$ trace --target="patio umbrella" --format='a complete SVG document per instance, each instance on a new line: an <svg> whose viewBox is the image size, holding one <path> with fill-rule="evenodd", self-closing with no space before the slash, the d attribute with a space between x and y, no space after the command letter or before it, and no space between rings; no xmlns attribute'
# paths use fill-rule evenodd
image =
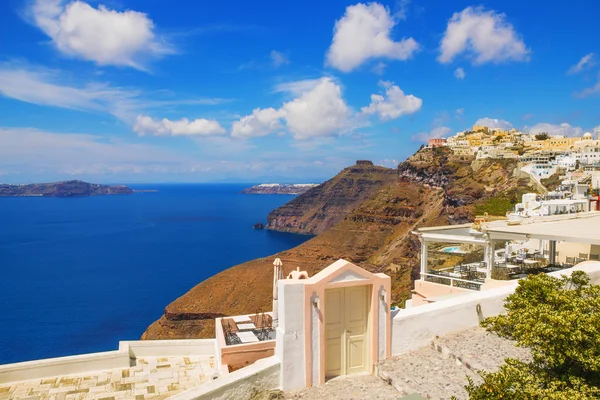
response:
<svg viewBox="0 0 600 400"><path fill-rule="evenodd" d="M279 258L276 258L273 264L274 265L273 286L273 328L277 328L278 324L278 280L283 279L282 262Z"/></svg>

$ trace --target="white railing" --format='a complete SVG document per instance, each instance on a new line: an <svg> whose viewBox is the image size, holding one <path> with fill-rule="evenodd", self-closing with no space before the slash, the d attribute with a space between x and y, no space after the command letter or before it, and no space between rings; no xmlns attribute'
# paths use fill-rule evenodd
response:
<svg viewBox="0 0 600 400"><path fill-rule="evenodd" d="M455 282L463 282L468 284L472 284L479 285L479 288L474 290L480 290L481 286L485 282L481 282L452 277L450 276L437 274L425 273L421 273L421 279L425 281L427 280L423 277L430 277L442 279L446 279L450 281L450 285L448 286L454 287L465 288L462 286L458 285L458 286L453 283Z"/></svg>

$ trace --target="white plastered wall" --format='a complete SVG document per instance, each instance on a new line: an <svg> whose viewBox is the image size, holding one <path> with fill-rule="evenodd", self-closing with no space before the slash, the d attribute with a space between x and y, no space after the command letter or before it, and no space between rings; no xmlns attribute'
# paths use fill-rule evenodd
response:
<svg viewBox="0 0 600 400"><path fill-rule="evenodd" d="M484 318L504 313L504 300L509 294L513 293L519 281L511 281L504 286L494 289L473 292L442 301L402 310L393 317L392 324L392 355L397 355L409 352L429 345L435 337L479 326L480 321ZM589 275L592 284L600 284L600 262L594 261L587 261L569 269L553 272L548 275L556 277L563 275L569 275L576 270L582 270Z"/></svg>
<svg viewBox="0 0 600 400"><path fill-rule="evenodd" d="M302 281L292 280L280 280L278 284L278 291L279 323L276 334L276 347L275 351L276 357L281 361L280 385L283 390L291 390L304 388L306 384L305 343L304 331L305 333L304 298L304 285Z"/></svg>

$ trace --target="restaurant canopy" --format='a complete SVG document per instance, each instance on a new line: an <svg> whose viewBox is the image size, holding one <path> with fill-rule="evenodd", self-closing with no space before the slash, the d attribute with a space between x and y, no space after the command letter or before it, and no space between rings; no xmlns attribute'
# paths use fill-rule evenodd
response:
<svg viewBox="0 0 600 400"><path fill-rule="evenodd" d="M485 230L490 240L520 240L535 239L600 245L600 212L587 212L574 214L558 216L533 218L529 222L526 218L521 224L515 225L508 225L507 221L497 221L489 223Z"/></svg>

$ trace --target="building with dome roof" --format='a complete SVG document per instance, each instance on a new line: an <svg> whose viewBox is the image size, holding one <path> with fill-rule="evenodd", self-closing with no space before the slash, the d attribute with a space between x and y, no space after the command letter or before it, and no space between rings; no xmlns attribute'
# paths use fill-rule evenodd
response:
<svg viewBox="0 0 600 400"><path fill-rule="evenodd" d="M592 133L586 132L581 138L580 140L574 143L574 149L573 155L576 161L577 159L581 165L600 165L600 140L594 140Z"/></svg>

